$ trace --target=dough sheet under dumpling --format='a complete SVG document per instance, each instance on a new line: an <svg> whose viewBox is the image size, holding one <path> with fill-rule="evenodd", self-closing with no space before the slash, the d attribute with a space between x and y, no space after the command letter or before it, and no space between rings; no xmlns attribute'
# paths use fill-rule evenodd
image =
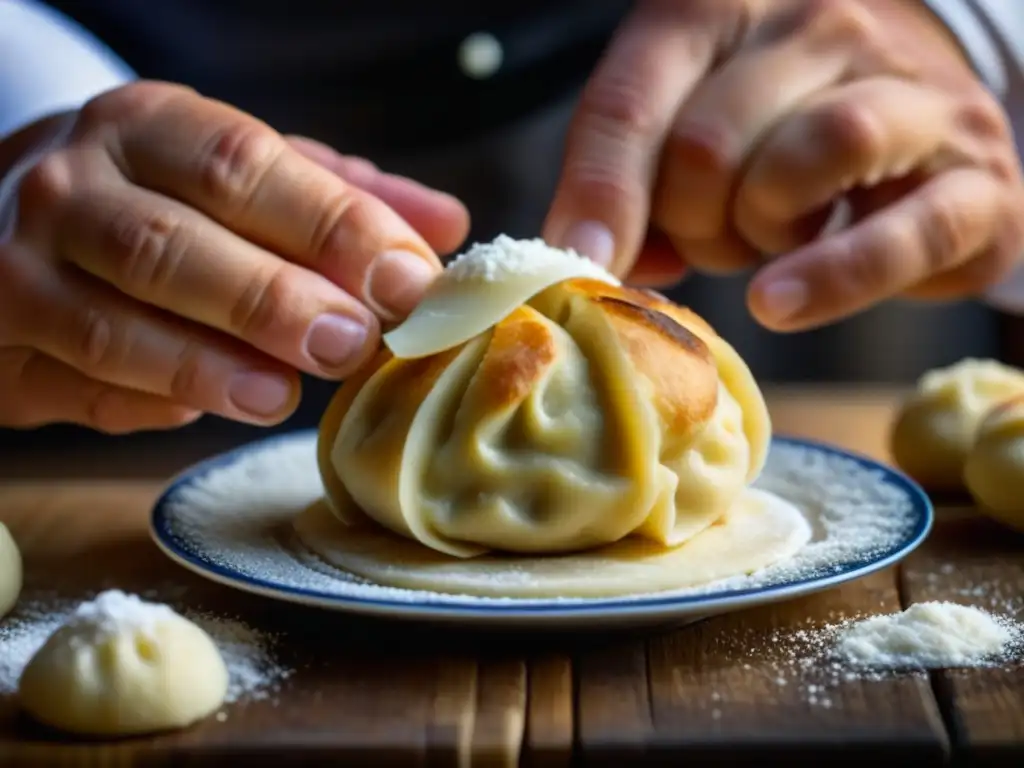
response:
<svg viewBox="0 0 1024 768"><path fill-rule="evenodd" d="M749 574L792 557L812 539L811 526L795 505L769 492L751 488L744 491L723 519L676 548L668 548L644 538L631 537L597 549L563 555L535 556L510 556L491 554L465 559L445 555L364 520L354 525L343 524L321 500L313 504L296 519L295 530L301 543L331 565L384 586L443 593L465 594L486 597L539 598L601 598L690 588L727 578Z"/></svg>

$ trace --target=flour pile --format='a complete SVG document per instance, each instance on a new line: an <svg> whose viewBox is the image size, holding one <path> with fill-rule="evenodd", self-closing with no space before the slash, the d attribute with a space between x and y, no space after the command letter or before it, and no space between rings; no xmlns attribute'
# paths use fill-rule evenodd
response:
<svg viewBox="0 0 1024 768"><path fill-rule="evenodd" d="M810 705L831 709L837 702L831 693L846 685L886 681L896 675L925 678L931 670L941 669L1009 667L1024 662L1024 625L1012 618L1024 609L1022 596L1008 597L1001 595L1001 586L978 583L965 588L972 602L989 603L992 610L941 601L915 603L905 611L873 616L848 616L839 611L831 612L824 622L810 617L789 627L766 631L736 625L717 640L732 658L750 658L757 663L742 664L743 676L764 675L764 684L788 689Z"/></svg>
<svg viewBox="0 0 1024 768"><path fill-rule="evenodd" d="M969 667L1005 658L1020 640L1020 629L1007 619L995 616L981 609L948 602L926 602L913 605L901 613L865 619L843 630L838 637L836 653L846 663L855 667L882 669Z"/></svg>

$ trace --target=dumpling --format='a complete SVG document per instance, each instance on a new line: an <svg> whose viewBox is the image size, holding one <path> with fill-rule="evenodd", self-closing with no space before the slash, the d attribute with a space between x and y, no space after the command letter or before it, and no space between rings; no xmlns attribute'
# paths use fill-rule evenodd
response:
<svg viewBox="0 0 1024 768"><path fill-rule="evenodd" d="M718 521L763 469L772 429L763 396L740 355L697 315L656 295L586 276L561 279L559 275L517 293L518 304L495 313L465 312L455 335L436 322L436 313L426 313L428 328L418 327L415 313L398 332L404 358L384 349L373 364L341 386L320 425L318 460L330 508L351 525L366 516L392 533L458 559L492 552L540 555L583 551L635 536L665 546L679 546ZM486 300L463 295L487 290L462 285L457 304L485 308ZM449 292L444 273L432 293Z"/></svg>
<svg viewBox="0 0 1024 768"><path fill-rule="evenodd" d="M214 712L223 703L228 687L228 670L213 640L201 628L165 605L149 603L117 590L110 590L79 606L66 623L50 636L29 662L19 681L20 705L38 721L71 733L120 736L183 728Z"/></svg>
<svg viewBox="0 0 1024 768"><path fill-rule="evenodd" d="M13 609L21 592L23 577L21 556L15 541L4 524L0 522L0 619Z"/></svg>
<svg viewBox="0 0 1024 768"><path fill-rule="evenodd" d="M964 464L975 438L975 431L981 418L996 404L1024 391L1024 372L992 360L966 358L951 366L927 372L919 381L915 390L902 404L890 434L890 449L896 464L913 478L931 490L961 491L965 488L963 478Z"/></svg>
<svg viewBox="0 0 1024 768"><path fill-rule="evenodd" d="M1019 395L992 409L982 420L977 430L974 443L965 463L964 478L968 489L983 512L1011 527L1024 532L1024 395Z"/></svg>

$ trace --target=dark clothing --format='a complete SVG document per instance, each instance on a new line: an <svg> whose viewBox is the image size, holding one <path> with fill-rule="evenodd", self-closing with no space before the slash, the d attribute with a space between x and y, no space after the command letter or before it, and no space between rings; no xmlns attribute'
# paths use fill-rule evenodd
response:
<svg viewBox="0 0 1024 768"><path fill-rule="evenodd" d="M517 0L513 2L390 1L358 2L235 0L59 0L49 3L87 27L129 63L141 77L182 82L258 116L282 132L306 135L460 197L473 215L472 240L487 240L502 232L518 237L537 236L557 178L565 129L579 90L630 4L616 0ZM773 336L754 324L743 306L745 277L725 280L694 277L669 294L702 314L741 351L760 380L866 379L907 381L926 367L952 362L965 354L996 355L992 315L987 309L970 305L919 309L890 304L828 329L792 336ZM458 66L458 48L466 36L479 30L495 35L504 50L503 64L493 76L481 81L466 76ZM306 380L302 407L283 429L314 425L336 384ZM237 431L240 441L266 432L207 418L189 430ZM30 439L19 433L17 441L44 439L51 428Z"/></svg>

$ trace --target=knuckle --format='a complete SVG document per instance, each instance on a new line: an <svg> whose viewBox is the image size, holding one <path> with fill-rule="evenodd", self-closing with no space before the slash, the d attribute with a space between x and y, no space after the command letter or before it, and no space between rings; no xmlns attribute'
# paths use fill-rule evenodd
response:
<svg viewBox="0 0 1024 768"><path fill-rule="evenodd" d="M806 4L804 23L807 30L811 35L834 44L839 43L855 49L862 47L877 40L879 31L878 21L874 13L861 2L850 0L814 0Z"/></svg>
<svg viewBox="0 0 1024 768"><path fill-rule="evenodd" d="M884 142L884 137L875 117L869 109L858 103L847 101L838 101L819 111L815 118L818 125L814 133L820 136L828 144L833 147L837 155L851 160L855 163L861 163L873 160L880 155Z"/></svg>
<svg viewBox="0 0 1024 768"><path fill-rule="evenodd" d="M117 370L127 357L128 349L127 336L117 328L109 316L97 308L89 307L82 314L81 321L75 325L76 331L72 341L72 354L80 369L89 375L100 376L107 372Z"/></svg>
<svg viewBox="0 0 1024 768"><path fill-rule="evenodd" d="M649 89L634 77L607 71L600 77L594 78L586 87L581 97L579 113L587 130L600 132L621 140L634 136L650 137L658 132L660 120L654 99L648 97Z"/></svg>
<svg viewBox="0 0 1024 768"><path fill-rule="evenodd" d="M982 89L974 89L970 96L965 98L959 106L957 117L958 124L969 133L982 139L990 141L1012 142L1013 132L1011 123L1005 109L995 96Z"/></svg>
<svg viewBox="0 0 1024 768"><path fill-rule="evenodd" d="M293 303L291 299L295 292L292 290L286 266L282 265L273 270L257 273L250 280L231 308L229 316L230 325L234 332L246 339L258 338L289 321L289 308Z"/></svg>
<svg viewBox="0 0 1024 768"><path fill-rule="evenodd" d="M204 357L203 350L197 342L189 341L178 357L176 367L169 386L169 398L174 401L187 404L201 402L204 398Z"/></svg>
<svg viewBox="0 0 1024 768"><path fill-rule="evenodd" d="M940 197L936 196L925 201L926 213L918 227L918 236L925 267L929 273L944 270L967 249L967 229L964 225L964 216L959 209Z"/></svg>
<svg viewBox="0 0 1024 768"><path fill-rule="evenodd" d="M588 204L599 210L614 210L625 201L646 198L647 191L638 181L612 163L606 162L601 156L590 159L580 159L566 165L566 176L573 188L580 190L584 190Z"/></svg>
<svg viewBox="0 0 1024 768"><path fill-rule="evenodd" d="M379 242L379 216L369 198L359 194L353 189L346 189L335 197L332 203L327 204L317 213L309 237L309 246L314 264L328 265L342 253L375 253L384 249L384 242Z"/></svg>
<svg viewBox="0 0 1024 768"><path fill-rule="evenodd" d="M61 152L54 152L45 156L24 175L20 182L18 192L18 206L19 216L31 218L58 205L71 195L73 186L71 166Z"/></svg>
<svg viewBox="0 0 1024 768"><path fill-rule="evenodd" d="M114 280L130 292L142 290L147 291L158 290L170 282L178 272L188 250L184 229L177 217L168 211L140 212L124 208L114 213L107 222L101 235L101 248L113 259Z"/></svg>
<svg viewBox="0 0 1024 768"><path fill-rule="evenodd" d="M257 193L262 180L284 150L285 145L283 139L270 129L254 121L243 120L217 130L199 154L199 180L204 192L219 202L245 207Z"/></svg>
<svg viewBox="0 0 1024 768"><path fill-rule="evenodd" d="M698 173L705 177L712 175L721 176L731 174L735 169L736 164L735 153L732 148L731 132L724 126L718 127L701 124L696 122L684 121L673 130L668 139L665 149L668 163L681 173Z"/></svg>
<svg viewBox="0 0 1024 768"><path fill-rule="evenodd" d="M114 387L104 384L97 384L84 398L82 418L85 424L94 429L105 434L113 435L126 434L133 430L130 424L123 418L121 404L122 399Z"/></svg>
<svg viewBox="0 0 1024 768"><path fill-rule="evenodd" d="M88 101L79 111L78 130L86 130L111 122L119 122L139 117L153 108L154 104L165 102L166 100L196 94L193 89L177 84L152 81L138 81L102 93Z"/></svg>

